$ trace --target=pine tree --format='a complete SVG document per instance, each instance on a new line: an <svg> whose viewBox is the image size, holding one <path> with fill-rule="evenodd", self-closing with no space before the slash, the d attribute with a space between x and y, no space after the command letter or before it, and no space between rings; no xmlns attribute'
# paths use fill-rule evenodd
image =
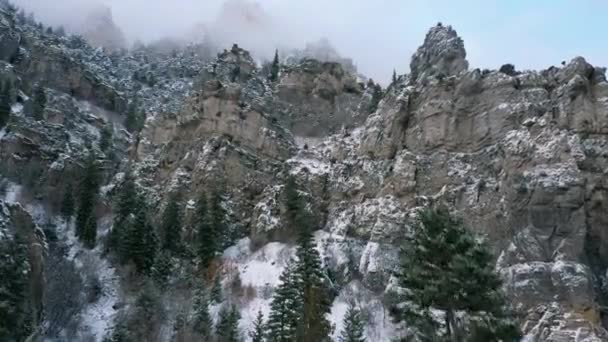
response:
<svg viewBox="0 0 608 342"><path fill-rule="evenodd" d="M46 31L46 32L48 35L52 35L53 34L53 30L51 26L49 26Z"/></svg>
<svg viewBox="0 0 608 342"><path fill-rule="evenodd" d="M85 164L84 175L80 185L79 204L76 220L76 235L82 240L84 237L84 232L87 231L87 228L92 229L93 225L90 221L90 217L95 216L94 210L96 205L97 195L99 184L99 174L96 157L94 153L90 151ZM92 231L89 229L87 237L89 240L92 236Z"/></svg>
<svg viewBox="0 0 608 342"><path fill-rule="evenodd" d="M33 116L35 120L39 121L44 119L44 113L47 103L47 99L44 87L40 83L35 89L33 99Z"/></svg>
<svg viewBox="0 0 608 342"><path fill-rule="evenodd" d="M229 232L226 225L226 211L222 205L222 196L220 192L216 190L212 193L210 201L209 212L209 221L211 226L211 230L215 238L215 253L221 252L224 245L229 242Z"/></svg>
<svg viewBox="0 0 608 342"><path fill-rule="evenodd" d="M432 340L442 338L457 342L474 341L473 336L483 334L483 341L518 341L520 336L515 324L511 321L501 289L501 282L493 267L493 260L488 248L463 226L462 221L439 209L429 209L420 213L417 223L413 226L411 235L407 236L401 252L401 272L399 276L400 285L409 290L404 292L402 300L410 304L393 308L391 313L396 322L407 322L410 332L423 340ZM476 324L471 327L464 326L455 316L457 312L466 312ZM430 310L444 312L444 322L438 322ZM436 336L440 330L444 332L442 336Z"/></svg>
<svg viewBox="0 0 608 342"><path fill-rule="evenodd" d="M129 132L133 133L138 131L139 121L139 116L136 102L132 102L129 106L126 117L125 122L125 127Z"/></svg>
<svg viewBox="0 0 608 342"><path fill-rule="evenodd" d="M392 77L392 83L393 85L397 83L398 79L397 77L396 70L394 69Z"/></svg>
<svg viewBox="0 0 608 342"><path fill-rule="evenodd" d="M27 306L29 287L30 266L28 256L28 249L25 240L17 233L13 239L0 239L0 282L0 341L23 341L28 337L32 329L31 323L32 319L31 312L27 310Z"/></svg>
<svg viewBox="0 0 608 342"><path fill-rule="evenodd" d="M279 278L280 284L275 291L270 306L271 310L267 324L268 342L291 342L296 340L296 335L302 306L299 288L299 279L297 279L293 263L290 263L285 269Z"/></svg>
<svg viewBox="0 0 608 342"><path fill-rule="evenodd" d="M106 151L112 146L113 128L112 124L110 123L106 123L108 124L105 124L100 133L100 137L99 146L101 150L105 152Z"/></svg>
<svg viewBox="0 0 608 342"><path fill-rule="evenodd" d="M103 341L105 342L131 342L133 341L129 336L128 330L126 325L122 322L115 325L112 331L112 334Z"/></svg>
<svg viewBox="0 0 608 342"><path fill-rule="evenodd" d="M172 270L172 264L171 255L168 251L164 251L157 254L152 267L151 271L152 277L159 288L163 290L167 287L170 274Z"/></svg>
<svg viewBox="0 0 608 342"><path fill-rule="evenodd" d="M276 82L278 79L279 74L280 66L278 51L279 50L275 50L275 54L271 67L269 78L272 82Z"/></svg>
<svg viewBox="0 0 608 342"><path fill-rule="evenodd" d="M82 239L83 243L86 248L93 249L95 245L97 234L97 219L95 215L91 214L88 219L84 229L82 233Z"/></svg>
<svg viewBox="0 0 608 342"><path fill-rule="evenodd" d="M114 211L115 214L112 228L109 235L108 248L115 250L124 262L125 258L127 253L124 238L131 222L130 219L136 210L138 193L137 195L135 180L129 167L125 173L123 183L119 189L118 198Z"/></svg>
<svg viewBox="0 0 608 342"><path fill-rule="evenodd" d="M180 208L180 204L177 195L171 195L163 213L161 228L161 231L163 235L163 249L176 253L181 250L181 236L182 222Z"/></svg>
<svg viewBox="0 0 608 342"><path fill-rule="evenodd" d="M239 312L236 306L234 305L230 306L223 306L220 310L218 324L216 329L217 341L220 342L237 342L241 341L240 335L238 327L238 322L241 317Z"/></svg>
<svg viewBox="0 0 608 342"><path fill-rule="evenodd" d="M374 84L372 79L368 84L372 92L371 96L372 95L368 110L370 114L375 112L378 108L380 102L382 98L382 87L378 84Z"/></svg>
<svg viewBox="0 0 608 342"><path fill-rule="evenodd" d="M197 202L195 217L197 228L197 252L201 262L202 267L207 268L215 257L216 252L218 248L218 238L210 219L211 214L208 212L207 199L205 194L201 194Z"/></svg>
<svg viewBox="0 0 608 342"><path fill-rule="evenodd" d="M362 321L361 322L360 312L354 305L350 305L344 318L343 325L344 326L339 339L340 342L365 342L366 340L364 336L364 325Z"/></svg>
<svg viewBox="0 0 608 342"><path fill-rule="evenodd" d="M217 303L221 303L223 300L223 291L220 276L216 275L212 289L210 298L212 302Z"/></svg>
<svg viewBox="0 0 608 342"><path fill-rule="evenodd" d="M251 338L251 342L263 342L265 339L266 333L266 329L264 321L264 317L262 311L260 310L257 315L256 320L255 318L253 330L249 332L249 337Z"/></svg>
<svg viewBox="0 0 608 342"><path fill-rule="evenodd" d="M331 326L325 315L329 313L331 308L320 256L314 241L313 231L314 224L305 199L301 194L294 178L290 177L287 181L285 188L286 208L286 223L299 234L296 256L295 272L298 280L298 290L302 307L298 321L297 341L323 341L328 339L331 332Z"/></svg>
<svg viewBox="0 0 608 342"><path fill-rule="evenodd" d="M212 322L208 307L209 305L207 297L203 289L201 288L196 291L195 296L193 310L194 308L193 319L193 331L197 333L201 338L202 341L207 341L211 339L212 333Z"/></svg>
<svg viewBox="0 0 608 342"><path fill-rule="evenodd" d="M0 95L0 129L5 126L8 122L11 114L11 85L9 81L6 81L2 89L2 93Z"/></svg>
<svg viewBox="0 0 608 342"><path fill-rule="evenodd" d="M137 209L133 223L129 227L126 236L124 237L128 259L134 262L138 272L145 274L149 272L155 258L156 252L156 237L153 230L148 221L146 208L143 204L143 200L140 200Z"/></svg>
<svg viewBox="0 0 608 342"><path fill-rule="evenodd" d="M61 214L68 222L74 214L75 206L73 194L73 187L71 182L68 182L64 191L63 199L61 205Z"/></svg>

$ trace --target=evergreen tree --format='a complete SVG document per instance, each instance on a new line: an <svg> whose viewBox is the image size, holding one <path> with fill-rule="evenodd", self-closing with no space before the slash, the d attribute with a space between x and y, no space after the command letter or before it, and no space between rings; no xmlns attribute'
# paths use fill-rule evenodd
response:
<svg viewBox="0 0 608 342"><path fill-rule="evenodd" d="M125 127L130 133L138 132L139 121L140 121L136 102L132 102L129 106L126 117L125 122Z"/></svg>
<svg viewBox="0 0 608 342"><path fill-rule="evenodd" d="M84 237L84 232L87 231L87 240L93 237L92 231L93 225L90 221L90 218L95 216L94 210L96 205L97 195L99 184L99 174L96 156L91 150L85 164L84 175L80 185L79 204L76 220L76 235L82 240ZM88 240L88 244L92 241Z"/></svg>
<svg viewBox="0 0 608 342"><path fill-rule="evenodd" d="M252 331L249 332L249 337L251 338L251 342L263 342L265 339L266 334L265 331L266 329L264 321L264 317L262 311L260 310L254 322L254 326Z"/></svg>
<svg viewBox="0 0 608 342"><path fill-rule="evenodd" d="M214 226L210 223L210 213L208 212L207 199L205 194L201 194L197 202L195 217L197 228L197 251L203 268L208 267L215 256L218 244L218 237L214 230Z"/></svg>
<svg viewBox="0 0 608 342"><path fill-rule="evenodd" d="M82 239L83 243L86 248L93 249L95 245L97 234L97 219L93 212L89 217L82 233Z"/></svg>
<svg viewBox="0 0 608 342"><path fill-rule="evenodd" d="M209 218L210 228L215 238L214 248L215 248L214 253L221 252L224 245L229 242L230 234L227 228L226 223L226 211L222 205L222 196L220 192L216 190L212 193L210 201L209 212Z"/></svg>
<svg viewBox="0 0 608 342"><path fill-rule="evenodd" d="M67 36L66 35L66 34L65 30L63 26L59 26L56 31L56 34L61 37Z"/></svg>
<svg viewBox="0 0 608 342"><path fill-rule="evenodd" d="M271 67L269 78L272 82L276 82L278 79L280 68L280 64L279 59L278 50L275 50L275 53L273 61Z"/></svg>
<svg viewBox="0 0 608 342"><path fill-rule="evenodd" d="M397 83L398 79L397 77L396 70L394 69L392 77L392 83L393 85Z"/></svg>
<svg viewBox="0 0 608 342"><path fill-rule="evenodd" d="M344 318L343 325L344 326L339 339L340 342L365 342L366 340L364 336L364 325L362 321L361 322L360 312L354 305L350 305Z"/></svg>
<svg viewBox="0 0 608 342"><path fill-rule="evenodd" d="M131 342L133 341L129 336L128 330L126 325L123 322L119 323L113 328L112 333L110 336L105 338L103 342Z"/></svg>
<svg viewBox="0 0 608 342"><path fill-rule="evenodd" d="M23 341L28 337L32 330L32 317L31 312L27 309L29 305L28 300L30 268L27 245L24 239L17 233L13 239L0 239L0 341Z"/></svg>
<svg viewBox="0 0 608 342"><path fill-rule="evenodd" d="M106 151L112 146L113 128L111 123L106 123L102 129L100 133L100 137L99 146L101 150L105 152Z"/></svg>
<svg viewBox="0 0 608 342"><path fill-rule="evenodd" d="M222 287L221 280L219 275L216 275L212 289L210 298L212 302L217 303L221 303L223 300L223 292Z"/></svg>
<svg viewBox="0 0 608 342"><path fill-rule="evenodd" d="M368 86L371 90L372 92L371 96L372 95L368 110L370 114L375 112L378 108L378 106L382 98L382 88L379 84L375 84L374 85L373 80L370 79Z"/></svg>
<svg viewBox="0 0 608 342"><path fill-rule="evenodd" d="M163 214L161 227L161 231L163 235L163 249L176 253L181 250L181 236L182 222L180 208L180 204L177 195L172 195L169 199Z"/></svg>
<svg viewBox="0 0 608 342"><path fill-rule="evenodd" d="M166 251L161 252L157 254L151 271L152 277L159 288L163 290L166 289L171 272L172 266L171 254Z"/></svg>
<svg viewBox="0 0 608 342"><path fill-rule="evenodd" d="M150 225L147 216L147 211L142 199L138 200L137 210L133 222L129 225L124 238L125 248L127 259L132 261L135 265L139 273L148 273L154 261L156 253L156 237L153 229Z"/></svg>
<svg viewBox="0 0 608 342"><path fill-rule="evenodd" d="M196 291L194 300L194 304L193 309L194 309L193 318L193 331L197 333L201 337L202 341L207 341L211 339L212 333L212 322L208 307L209 305L208 300L204 291L202 288L201 288Z"/></svg>
<svg viewBox="0 0 608 342"><path fill-rule="evenodd" d="M46 31L46 32L48 35L52 35L53 34L53 30L51 26L49 26Z"/></svg>
<svg viewBox="0 0 608 342"><path fill-rule="evenodd" d="M137 206L137 199L138 195L136 190L136 186L134 178L129 167L125 173L123 183L119 189L117 202L114 211L114 219L112 229L109 236L108 247L116 251L123 261L126 259L126 255L127 253L124 238L131 222L130 218L131 218L135 211Z"/></svg>
<svg viewBox="0 0 608 342"><path fill-rule="evenodd" d="M296 253L297 258L295 266L296 277L298 281L298 291L302 307L298 321L297 341L324 341L328 339L331 332L331 326L325 315L329 313L331 308L320 256L314 241L313 231L314 223L308 210L306 200L301 194L294 178L290 177L287 181L285 188L286 206L286 223L299 234L298 247Z"/></svg>
<svg viewBox="0 0 608 342"><path fill-rule="evenodd" d="M0 95L0 129L4 127L8 123L11 113L11 83L8 81L6 81L2 89L2 93Z"/></svg>
<svg viewBox="0 0 608 342"><path fill-rule="evenodd" d="M238 323L241 317L239 312L236 306L232 305L229 309L228 306L224 306L220 309L219 316L218 324L216 329L218 342L237 342L241 341L241 339L238 327Z"/></svg>
<svg viewBox="0 0 608 342"><path fill-rule="evenodd" d="M302 306L299 288L299 280L296 275L293 263L290 263L285 269L279 278L280 284L275 291L270 306L271 310L267 324L268 342L291 342L296 340L296 335Z"/></svg>
<svg viewBox="0 0 608 342"><path fill-rule="evenodd" d="M47 103L47 99L44 87L40 84L34 89L33 104L33 116L35 120L39 121L44 119L44 113Z"/></svg>
<svg viewBox="0 0 608 342"><path fill-rule="evenodd" d="M71 182L68 182L64 191L63 199L61 205L61 214L68 222L74 214L75 206L73 194L73 187Z"/></svg>
<svg viewBox="0 0 608 342"><path fill-rule="evenodd" d="M501 289L501 282L493 267L493 260L488 248L463 226L462 221L452 216L444 210L431 209L421 212L401 251L402 264L399 279L401 286L408 289L403 295L403 301L410 304L393 308L391 314L397 322L407 321L410 332L423 341L435 341L438 337L456 342L474 341L473 336L484 336L483 341L518 341L520 336L515 324L511 321ZM462 322L456 319L456 312L466 312L474 326L463 326ZM444 322L437 321L431 311L444 313ZM437 336L441 330L444 336Z"/></svg>

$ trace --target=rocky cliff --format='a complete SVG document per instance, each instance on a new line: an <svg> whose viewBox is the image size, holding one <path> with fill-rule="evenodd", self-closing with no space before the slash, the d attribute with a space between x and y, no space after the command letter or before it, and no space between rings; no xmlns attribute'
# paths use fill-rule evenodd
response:
<svg viewBox="0 0 608 342"><path fill-rule="evenodd" d="M293 252L293 232L282 220L285 209L282 190L289 175L293 175L312 201L318 227L315 237L324 262L335 276L337 294L330 313L337 337L347 305L354 298L366 312L366 333L370 341L386 341L401 335L400 327L391 324L387 309L395 282L398 248L417 210L430 204L445 204L490 243L508 295L519 316L526 341L607 341L608 253L606 230L608 207L605 171L608 166L608 85L603 68L594 67L579 56L562 67L506 74L495 70L469 69L463 41L450 26L433 26L411 61L411 72L387 87L376 111L368 114L371 92L340 64L307 58L281 66L279 79L272 83L248 52L235 45L209 62L194 46L169 54L146 48L110 56L78 39L45 34L30 24L17 22L7 8L0 13L1 79L14 82L13 107L9 124L0 131L0 164L6 192L1 201L0 227L21 226L29 238L33 308L44 312L33 337L101 341L121 320L133 314L142 280L107 255L102 244L89 251L76 242L71 226L56 212L66 184L80 172L86 149L97 151L104 174L97 211L100 238L111 229L115 189L122 182L127 164L137 178L137 186L153 208L163 209L170 195L181 194L186 218L190 217L200 192L221 189L227 229L235 232L220 261L223 288L241 312L240 330L248 332L259 309L266 313L279 275ZM173 328L180 314L191 308L196 270L190 260L175 260L169 288L158 295L164 314L150 328L158 342L176 339ZM140 133L123 129L128 106L135 104L148 115ZM49 99L41 122L31 116L33 88L42 82ZM102 150L100 130L111 125L113 130L112 149ZM237 294L231 285L237 276L249 295ZM187 245L194 235L192 224L186 224L182 238ZM149 214L156 222L162 209ZM210 309L217 316L217 304Z"/></svg>

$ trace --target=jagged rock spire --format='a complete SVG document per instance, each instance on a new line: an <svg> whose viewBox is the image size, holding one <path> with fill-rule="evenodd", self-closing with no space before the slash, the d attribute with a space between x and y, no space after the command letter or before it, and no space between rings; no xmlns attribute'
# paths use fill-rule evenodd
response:
<svg viewBox="0 0 608 342"><path fill-rule="evenodd" d="M430 29L426 36L424 42L413 55L410 67L413 79L417 79L434 75L440 75L448 76L457 74L468 69L468 63L466 59L466 53L463 40L458 36L456 31L450 26L445 26L440 23Z"/></svg>

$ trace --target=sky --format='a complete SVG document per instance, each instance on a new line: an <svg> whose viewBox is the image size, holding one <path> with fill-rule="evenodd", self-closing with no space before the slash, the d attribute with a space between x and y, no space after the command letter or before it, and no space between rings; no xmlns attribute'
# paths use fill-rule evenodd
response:
<svg viewBox="0 0 608 342"><path fill-rule="evenodd" d="M221 34L228 30L246 43L238 44L247 49L270 51L277 47L303 48L307 42L327 37L342 56L352 58L360 72L383 83L388 82L394 68L400 74L408 72L411 56L423 40L429 28L439 22L452 26L464 40L470 67L496 69L506 63L513 63L517 69L543 69L581 55L594 65L608 66L608 37L605 25L608 20L608 1L602 0L336 0L256 0L264 13L264 29L254 32L247 27L226 27L218 16L224 0L12 0L18 5L35 12L37 17L48 24L55 25L82 22L90 5L101 2L111 7L115 21L123 30L129 40L151 41L169 36L183 36L202 23L214 23L215 32Z"/></svg>

